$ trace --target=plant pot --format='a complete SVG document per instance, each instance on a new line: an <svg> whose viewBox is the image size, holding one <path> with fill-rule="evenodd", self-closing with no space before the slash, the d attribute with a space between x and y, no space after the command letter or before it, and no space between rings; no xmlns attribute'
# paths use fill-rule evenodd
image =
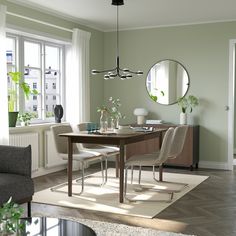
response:
<svg viewBox="0 0 236 236"><path fill-rule="evenodd" d="M15 127L16 125L18 114L18 112L9 112L9 127Z"/></svg>
<svg viewBox="0 0 236 236"><path fill-rule="evenodd" d="M186 125L187 123L187 113L185 113L181 112L180 115L180 124L182 125Z"/></svg>

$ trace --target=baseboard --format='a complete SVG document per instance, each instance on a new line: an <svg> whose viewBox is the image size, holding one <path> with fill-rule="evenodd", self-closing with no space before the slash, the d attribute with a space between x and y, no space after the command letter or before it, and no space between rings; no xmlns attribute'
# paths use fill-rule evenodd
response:
<svg viewBox="0 0 236 236"><path fill-rule="evenodd" d="M224 170L229 170L228 163L226 162L216 162L204 161L200 161L199 164L199 168L215 169Z"/></svg>
<svg viewBox="0 0 236 236"><path fill-rule="evenodd" d="M33 178L45 175L56 172L66 169L66 165L63 165L55 167L48 169L50 168L44 168L42 167L37 170L38 171L32 172L32 178Z"/></svg>

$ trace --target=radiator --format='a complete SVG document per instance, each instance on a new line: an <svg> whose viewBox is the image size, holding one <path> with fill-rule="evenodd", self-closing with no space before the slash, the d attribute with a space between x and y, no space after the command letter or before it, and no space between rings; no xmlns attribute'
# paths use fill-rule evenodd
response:
<svg viewBox="0 0 236 236"><path fill-rule="evenodd" d="M34 133L24 133L14 134L10 134L9 140L9 144L13 146L17 146L24 147L30 145L31 145L32 155L32 171L37 171L39 167L39 134L36 132L32 132Z"/></svg>

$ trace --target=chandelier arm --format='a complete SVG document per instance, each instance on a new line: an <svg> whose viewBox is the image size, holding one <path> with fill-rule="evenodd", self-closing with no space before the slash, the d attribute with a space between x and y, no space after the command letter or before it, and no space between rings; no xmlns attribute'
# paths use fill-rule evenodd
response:
<svg viewBox="0 0 236 236"><path fill-rule="evenodd" d="M140 75L144 73L141 71L133 71L129 70L128 72L133 74L137 74Z"/></svg>
<svg viewBox="0 0 236 236"><path fill-rule="evenodd" d="M98 73L102 73L111 72L116 70L116 68L111 69L101 70L96 70L97 75Z"/></svg>

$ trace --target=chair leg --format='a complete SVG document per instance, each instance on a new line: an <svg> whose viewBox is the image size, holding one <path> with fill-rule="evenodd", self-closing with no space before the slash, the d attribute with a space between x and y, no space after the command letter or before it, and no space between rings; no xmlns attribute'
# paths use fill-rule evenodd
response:
<svg viewBox="0 0 236 236"><path fill-rule="evenodd" d="M81 167L82 171L82 177L75 180L77 184L80 180L81 182L81 191L78 193L73 193L73 195L81 195L83 193L84 189L84 162L81 162L82 168ZM63 187L64 186L68 185L67 181L66 183L63 183L58 185L51 188L49 189L53 192L68 193L67 191L59 190L58 189Z"/></svg>
<svg viewBox="0 0 236 236"><path fill-rule="evenodd" d="M106 156L105 161L105 185L107 182L107 177L108 179L107 175L108 161Z"/></svg>
<svg viewBox="0 0 236 236"><path fill-rule="evenodd" d="M141 180L141 174L142 166L139 166L139 177L138 182L140 186Z"/></svg>
<svg viewBox="0 0 236 236"><path fill-rule="evenodd" d="M156 182L161 183L159 182L163 183L167 183L179 185L183 186L183 188L188 186L189 185L185 183L171 182L167 181L163 181L163 166L161 166L163 165L159 166L159 180L156 178L155 173L155 166L153 166L153 178ZM179 190L171 190L174 192L179 192L183 189Z"/></svg>
<svg viewBox="0 0 236 236"><path fill-rule="evenodd" d="M130 202L144 201L151 202L168 202L168 203L172 201L173 197L173 192L168 192L160 191L161 194L167 194L169 195L169 199L167 200L148 200L144 199L134 200L127 197L127 178L128 174L127 174L129 166L128 165L125 169L125 178L124 193L123 192L124 199L128 200ZM140 165L139 172L139 185L141 181L141 167ZM133 173L133 166L131 166L131 170ZM142 192L142 187L141 190ZM132 174L131 175L132 177Z"/></svg>
<svg viewBox="0 0 236 236"><path fill-rule="evenodd" d="M28 215L27 215L30 219L31 217L31 202L29 202L31 201L27 202L27 211Z"/></svg>
<svg viewBox="0 0 236 236"><path fill-rule="evenodd" d="M101 170L102 178L102 185L106 184L104 182L104 173L103 164L103 160L101 160L101 164L100 162L101 166Z"/></svg>

